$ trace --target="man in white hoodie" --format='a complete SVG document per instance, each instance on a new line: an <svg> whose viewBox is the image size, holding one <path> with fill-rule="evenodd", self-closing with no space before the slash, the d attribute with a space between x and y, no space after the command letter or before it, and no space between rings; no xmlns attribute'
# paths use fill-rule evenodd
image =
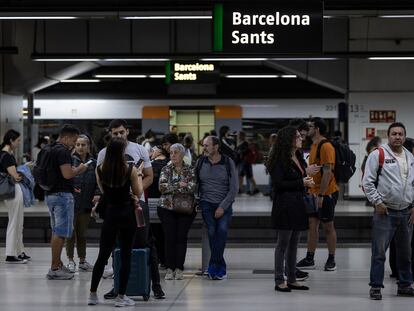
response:
<svg viewBox="0 0 414 311"><path fill-rule="evenodd" d="M388 143L381 146L370 154L367 160L363 180L363 185L367 198L375 207L373 218L372 237L372 250L370 280L370 298L377 301L382 299L381 291L383 287L385 254L394 235L397 253L398 279L399 279L397 295L414 297L414 290L412 286L413 279L411 269L411 245L412 227L414 220L414 210L412 206L414 199L414 158L412 153L403 147L406 136L406 130L404 124L396 122L390 125L388 129Z"/></svg>

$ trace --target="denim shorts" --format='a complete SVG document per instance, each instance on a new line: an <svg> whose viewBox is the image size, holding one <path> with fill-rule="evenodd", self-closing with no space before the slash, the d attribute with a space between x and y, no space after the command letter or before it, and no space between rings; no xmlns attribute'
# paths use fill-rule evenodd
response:
<svg viewBox="0 0 414 311"><path fill-rule="evenodd" d="M73 231L74 209L74 199L72 193L61 192L46 195L46 202L49 209L50 219L52 231L53 234L62 238L68 238L72 237Z"/></svg>

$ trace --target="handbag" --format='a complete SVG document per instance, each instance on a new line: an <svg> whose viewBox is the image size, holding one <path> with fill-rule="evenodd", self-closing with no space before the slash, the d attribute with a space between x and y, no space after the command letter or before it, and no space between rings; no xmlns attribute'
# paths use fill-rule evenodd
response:
<svg viewBox="0 0 414 311"><path fill-rule="evenodd" d="M316 203L316 197L312 194L308 194L307 192L304 196L304 201L306 209L307 214L313 214L318 212L317 206Z"/></svg>
<svg viewBox="0 0 414 311"><path fill-rule="evenodd" d="M189 215L193 213L194 209L194 196L189 194L174 194L173 196L172 209L174 211L181 214L187 214Z"/></svg>
<svg viewBox="0 0 414 311"><path fill-rule="evenodd" d="M0 200L6 200L13 199L15 196L15 184L12 178L9 174L4 173L0 173Z"/></svg>

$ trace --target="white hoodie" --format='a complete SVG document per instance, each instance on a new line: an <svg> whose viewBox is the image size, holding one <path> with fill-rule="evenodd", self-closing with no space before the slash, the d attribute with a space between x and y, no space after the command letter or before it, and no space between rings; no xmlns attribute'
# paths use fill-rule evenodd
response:
<svg viewBox="0 0 414 311"><path fill-rule="evenodd" d="M377 175L379 167L379 152L377 149L369 154L365 168L364 177L362 182L367 199L374 204L384 203L389 208L395 210L401 210L410 206L414 200L414 155L405 148L403 148L407 159L408 173L407 179L404 183L401 173L398 161L388 144L384 144L379 147L384 149L384 163L381 173L378 177L378 185L376 186Z"/></svg>

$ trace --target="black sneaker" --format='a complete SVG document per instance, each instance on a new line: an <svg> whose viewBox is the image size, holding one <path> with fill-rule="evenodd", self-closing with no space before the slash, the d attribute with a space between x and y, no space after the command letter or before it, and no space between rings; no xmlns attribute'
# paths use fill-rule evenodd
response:
<svg viewBox="0 0 414 311"><path fill-rule="evenodd" d="M26 260L30 261L31 259L31 257L27 255L23 252L22 253L22 254L17 257L22 260Z"/></svg>
<svg viewBox="0 0 414 311"><path fill-rule="evenodd" d="M114 299L118 296L117 292L116 294L113 287L110 291L105 294L104 295L104 299Z"/></svg>
<svg viewBox="0 0 414 311"><path fill-rule="evenodd" d="M260 191L260 190L256 188L251 194L251 195L255 195L261 192Z"/></svg>
<svg viewBox="0 0 414 311"><path fill-rule="evenodd" d="M24 259L21 259L15 256L7 256L5 262L8 264L26 264L28 261Z"/></svg>
<svg viewBox="0 0 414 311"><path fill-rule="evenodd" d="M315 263L313 259L311 260L307 260L309 259L305 257L305 258L299 261L296 266L299 269L307 270L311 270L315 269Z"/></svg>
<svg viewBox="0 0 414 311"><path fill-rule="evenodd" d="M335 271L337 269L336 264L334 259L331 259L329 257L325 265L324 270L327 271Z"/></svg>
<svg viewBox="0 0 414 311"><path fill-rule="evenodd" d="M382 300L381 288L380 290L380 288L376 288L372 287L370 290L369 295L370 293L370 299L373 300Z"/></svg>
<svg viewBox="0 0 414 311"><path fill-rule="evenodd" d="M413 289L410 285L409 287L399 288L398 287L397 296L411 297L414 297L414 287Z"/></svg>
<svg viewBox="0 0 414 311"><path fill-rule="evenodd" d="M299 281L304 281L309 278L309 273L304 271L302 271L298 269L296 269L295 276L296 276L296 280Z"/></svg>
<svg viewBox="0 0 414 311"><path fill-rule="evenodd" d="M156 284L158 285L154 285L152 289L154 296L155 299L163 299L165 298L165 294L162 289L160 284Z"/></svg>

